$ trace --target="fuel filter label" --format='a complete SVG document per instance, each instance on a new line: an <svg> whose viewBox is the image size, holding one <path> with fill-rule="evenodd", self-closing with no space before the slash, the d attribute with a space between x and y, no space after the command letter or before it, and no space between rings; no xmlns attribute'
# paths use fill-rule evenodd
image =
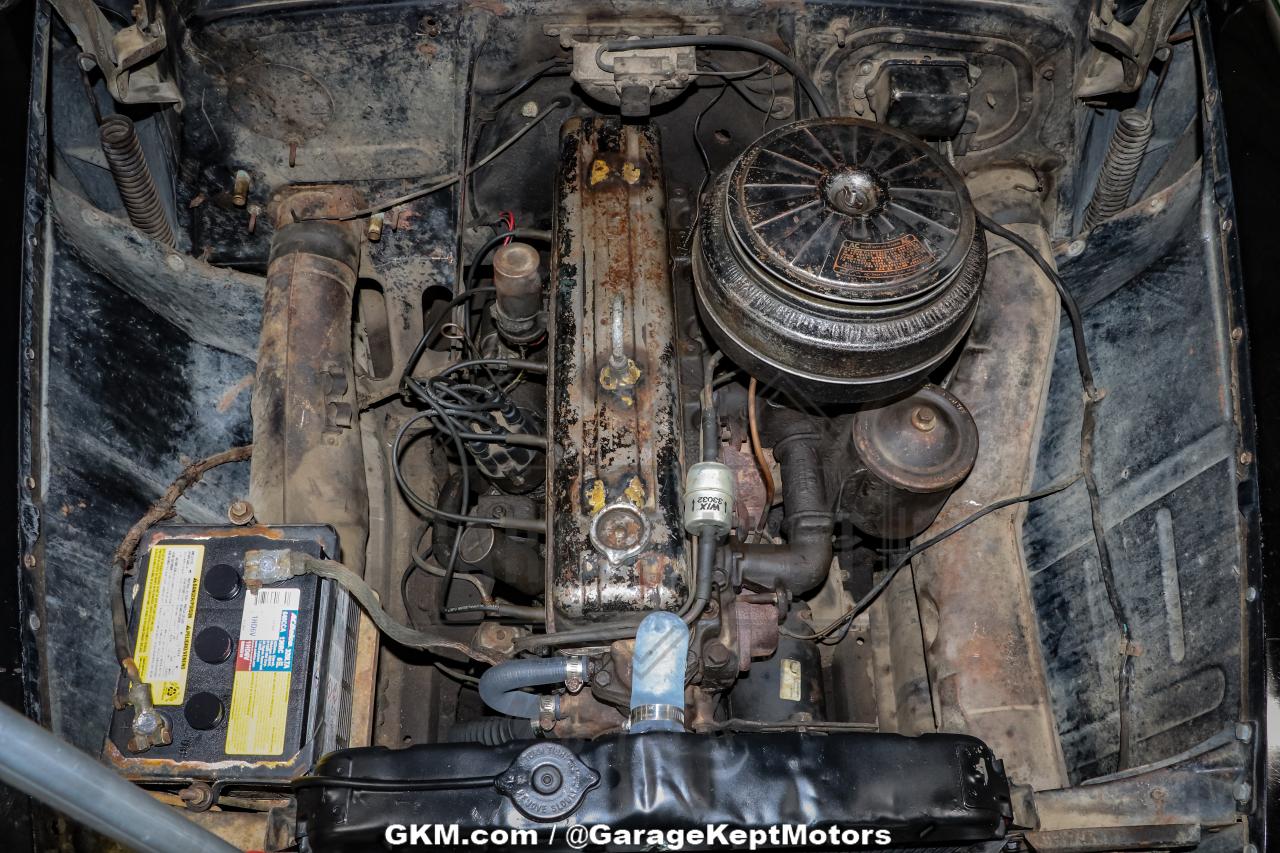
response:
<svg viewBox="0 0 1280 853"><path fill-rule="evenodd" d="M247 594L241 622L225 751L228 755L280 755L283 751L289 710L288 705L301 594L299 588L264 588Z"/></svg>
<svg viewBox="0 0 1280 853"><path fill-rule="evenodd" d="M134 654L141 678L151 686L152 700L155 705L181 705L184 701L204 549L202 545L161 545L152 546L149 557L146 582Z"/></svg>

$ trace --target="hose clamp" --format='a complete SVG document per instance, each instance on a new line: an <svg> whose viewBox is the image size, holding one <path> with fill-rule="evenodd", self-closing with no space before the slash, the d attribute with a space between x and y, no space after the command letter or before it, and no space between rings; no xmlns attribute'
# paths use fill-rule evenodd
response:
<svg viewBox="0 0 1280 853"><path fill-rule="evenodd" d="M572 694L578 693L589 679L588 659L584 656L574 656L568 658L565 668L564 682L568 691Z"/></svg>
<svg viewBox="0 0 1280 853"><path fill-rule="evenodd" d="M548 732L554 728L559 715L559 703L556 696L549 694L544 694L539 697L539 707L536 725L540 730Z"/></svg>
<svg viewBox="0 0 1280 853"><path fill-rule="evenodd" d="M684 709L671 704L644 704L631 709L626 728L629 729L637 723L644 721L672 721L684 728L685 722L685 716Z"/></svg>

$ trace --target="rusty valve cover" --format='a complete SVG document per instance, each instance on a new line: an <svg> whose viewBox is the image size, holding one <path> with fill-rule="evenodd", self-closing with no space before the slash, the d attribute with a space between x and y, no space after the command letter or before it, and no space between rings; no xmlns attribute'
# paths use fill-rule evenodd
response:
<svg viewBox="0 0 1280 853"><path fill-rule="evenodd" d="M557 247L550 327L549 426L557 456L548 468L548 581L556 623L584 623L649 609L678 609L689 596L689 579L680 520L680 442L673 344L675 333L673 297L665 239L663 180L656 128L621 124L616 119L574 118L563 126L557 196Z"/></svg>

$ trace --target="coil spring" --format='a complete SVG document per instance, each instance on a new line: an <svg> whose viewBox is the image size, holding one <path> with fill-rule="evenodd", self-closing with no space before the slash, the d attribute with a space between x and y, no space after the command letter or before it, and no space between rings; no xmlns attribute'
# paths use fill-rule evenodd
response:
<svg viewBox="0 0 1280 853"><path fill-rule="evenodd" d="M171 247L175 245L174 235L160 200L153 177L147 165L133 122L125 116L114 114L104 118L99 128L101 144L130 221L137 228L150 237Z"/></svg>
<svg viewBox="0 0 1280 853"><path fill-rule="evenodd" d="M1152 135L1153 125L1150 115L1140 109L1128 109L1121 112L1083 222L1085 230L1089 230L1118 213L1126 207L1140 166Z"/></svg>

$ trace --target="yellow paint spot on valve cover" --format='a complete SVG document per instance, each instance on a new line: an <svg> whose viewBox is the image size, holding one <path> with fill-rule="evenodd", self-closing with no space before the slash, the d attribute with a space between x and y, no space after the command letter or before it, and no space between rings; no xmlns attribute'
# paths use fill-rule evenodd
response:
<svg viewBox="0 0 1280 853"><path fill-rule="evenodd" d="M592 164L589 182L592 187L609 178L610 170L608 165L603 159L596 159Z"/></svg>

